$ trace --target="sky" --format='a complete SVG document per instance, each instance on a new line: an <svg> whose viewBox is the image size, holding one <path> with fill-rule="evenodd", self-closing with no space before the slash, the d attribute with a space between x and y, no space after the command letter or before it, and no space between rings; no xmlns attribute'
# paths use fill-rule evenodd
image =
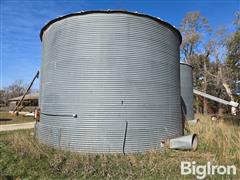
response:
<svg viewBox="0 0 240 180"><path fill-rule="evenodd" d="M240 10L240 0L158 0L134 0L130 1L122 0L71 0L0 0L0 84L0 89L9 85L16 80L23 80L24 84L28 84L40 68L41 62L41 42L39 37L39 33L42 27L49 21L59 16L77 11L117 9L125 10L142 13L154 16L159 17L163 20L168 22L178 28L182 20L186 14L191 11L198 11L209 20L209 22L213 29L223 25L230 28L234 18L234 13ZM39 85L39 79L34 84L34 89L38 89Z"/></svg>

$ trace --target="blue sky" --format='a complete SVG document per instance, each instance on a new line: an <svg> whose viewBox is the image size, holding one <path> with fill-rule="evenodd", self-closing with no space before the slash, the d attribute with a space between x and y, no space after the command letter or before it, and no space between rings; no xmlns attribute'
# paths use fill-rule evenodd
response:
<svg viewBox="0 0 240 180"><path fill-rule="evenodd" d="M123 10L135 11L159 17L177 27L179 27L181 21L187 12L192 11L200 11L209 21L212 27L224 26L231 27L235 12L240 9L240 0L174 0L157 0L134 0L130 1L106 0L99 1L95 0L88 1L84 0L20 0L0 0L0 53L0 61L1 65L0 74L0 89L10 84L16 80L23 80L26 84L31 80L36 72L40 68L41 60L41 43L39 37L40 29L50 20L58 16L73 12L84 10L125 9ZM38 89L39 82L34 84L34 89Z"/></svg>

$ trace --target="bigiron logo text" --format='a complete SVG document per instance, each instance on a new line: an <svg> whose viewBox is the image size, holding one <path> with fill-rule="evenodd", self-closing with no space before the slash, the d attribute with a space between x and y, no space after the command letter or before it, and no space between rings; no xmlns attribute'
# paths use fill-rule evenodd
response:
<svg viewBox="0 0 240 180"><path fill-rule="evenodd" d="M236 166L232 165L212 165L208 160L207 164L203 165L199 165L194 161L191 162L187 161L181 161L181 175L195 175L197 179L203 179L207 177L209 175L214 175L218 174L221 175L236 175L236 170L237 172Z"/></svg>

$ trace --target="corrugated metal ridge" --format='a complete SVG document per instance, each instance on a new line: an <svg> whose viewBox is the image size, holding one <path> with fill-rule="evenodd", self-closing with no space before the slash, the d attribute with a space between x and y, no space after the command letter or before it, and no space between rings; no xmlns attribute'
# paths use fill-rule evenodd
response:
<svg viewBox="0 0 240 180"><path fill-rule="evenodd" d="M103 13L108 14L117 13L128 14L143 17L149 18L165 26L171 30L172 30L174 34L176 34L179 39L181 45L182 41L182 37L181 34L178 29L177 29L169 23L166 22L156 17L155 17L145 14L135 12L131 12L124 10L90 10L88 11L82 11L69 14L62 16L61 16L50 21L41 29L40 34L40 39L42 42L42 37L45 31L54 23L63 19L65 19L69 17L75 16L84 15L95 13Z"/></svg>

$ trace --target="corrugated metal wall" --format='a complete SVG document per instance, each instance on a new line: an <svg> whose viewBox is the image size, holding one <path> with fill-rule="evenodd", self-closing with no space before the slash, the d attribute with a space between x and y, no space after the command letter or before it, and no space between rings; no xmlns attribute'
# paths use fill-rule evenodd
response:
<svg viewBox="0 0 240 180"><path fill-rule="evenodd" d="M193 74L192 70L193 70L192 66L184 63L180 63L180 68L181 86L181 90L182 104L183 116L185 116L185 119L188 120L194 120L193 102Z"/></svg>
<svg viewBox="0 0 240 180"><path fill-rule="evenodd" d="M149 18L125 13L92 13L84 15L72 16L53 23L45 31L42 38L43 49L41 75L40 106L42 114L40 122L37 127L39 139L44 142L53 146L81 152L118 153L142 152L149 149L160 148L160 142L168 137L174 137L182 134L182 128L180 104L180 82L179 53L180 39L173 30L162 24ZM76 118L71 116L77 114Z"/></svg>

